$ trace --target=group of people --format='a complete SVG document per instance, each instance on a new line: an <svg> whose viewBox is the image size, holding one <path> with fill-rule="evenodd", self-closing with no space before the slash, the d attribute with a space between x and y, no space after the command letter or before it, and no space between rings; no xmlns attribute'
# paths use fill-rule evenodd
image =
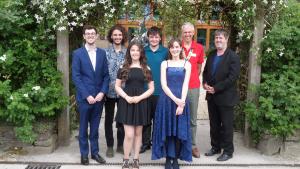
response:
<svg viewBox="0 0 300 169"><path fill-rule="evenodd" d="M203 155L210 156L223 152L216 160L225 161L231 158L234 150L233 143L233 108L239 100L236 85L240 69L239 57L227 46L229 35L225 29L215 30L215 45L216 49L207 59L203 74L202 83L200 81L201 67L204 61L204 48L193 40L195 29L193 24L187 22L182 25L182 40L174 38L169 41L167 49L161 45L161 37L159 28L154 26L148 29L147 34L149 45L144 48L139 41L131 41L126 49L125 44L127 38L126 31L121 25L114 25L108 32L107 39L111 44L106 50L95 47L98 36L97 29L89 25L84 26L83 30L84 46L74 51L72 61L72 78L76 88L76 99L80 116L79 135L79 143L82 165L89 165L89 156L99 163L106 163L105 159L99 155L98 132L103 106L105 106L105 134L107 146L106 155L109 159L114 156L113 122L116 121L117 133L117 145L116 152L124 154L123 159L122 169L127 169L131 167L135 169L139 169L139 154L152 148L152 160L166 158L165 169L179 169L178 159L191 162L193 157L200 158L200 152L197 146L197 114L200 83L207 92L206 97L208 105L210 124L211 149ZM128 159L133 155L133 161ZM117 105L116 116L114 110Z"/></svg>

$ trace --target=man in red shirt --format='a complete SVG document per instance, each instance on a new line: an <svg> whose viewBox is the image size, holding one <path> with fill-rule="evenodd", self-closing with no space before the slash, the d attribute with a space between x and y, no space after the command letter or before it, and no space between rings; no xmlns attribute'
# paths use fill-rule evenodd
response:
<svg viewBox="0 0 300 169"><path fill-rule="evenodd" d="M193 38L195 31L194 25L188 22L187 22L182 25L182 46L184 50L185 58L187 60L191 63L191 74L189 83L189 87L188 96L190 103L191 127L192 141L193 148L192 149L192 153L193 157L198 158L200 158L200 153L198 149L196 144L197 140L196 141L197 125L197 112L199 99L200 81L199 77L201 73L201 68L202 64L204 61L204 54L205 56L204 50L201 44L196 43L198 42L193 41Z"/></svg>

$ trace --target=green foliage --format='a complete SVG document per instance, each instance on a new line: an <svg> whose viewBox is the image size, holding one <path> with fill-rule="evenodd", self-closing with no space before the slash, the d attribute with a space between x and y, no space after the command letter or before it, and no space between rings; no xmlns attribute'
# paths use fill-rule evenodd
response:
<svg viewBox="0 0 300 169"><path fill-rule="evenodd" d="M261 59L262 69L262 81L259 87L259 93L258 107L253 103L247 103L245 107L245 111L250 124L253 137L256 143L263 134L271 134L277 136L285 137L293 134L295 130L300 128L300 78L299 74L300 70L300 22L299 24L300 16L300 4L294 1L290 1L289 6L281 14L278 20L262 43L262 47L263 51Z"/></svg>
<svg viewBox="0 0 300 169"><path fill-rule="evenodd" d="M185 0L171 0L163 2L166 4L160 6L160 8L158 8L162 21L163 19L164 25L164 32L168 35L175 37L179 37L180 36L181 26L184 22L190 21L194 22L197 17L196 16L196 10L195 5L194 5L189 2Z"/></svg>
<svg viewBox="0 0 300 169"><path fill-rule="evenodd" d="M31 143L35 141L36 135L33 129L33 123L40 117L48 118L56 116L62 106L67 105L67 100L62 94L61 73L57 71L56 60L56 47L55 40L51 36L51 32L47 31L47 24L38 25L33 22L33 18L28 15L24 15L26 10L30 15L30 12L26 5L19 4L24 1L7 1L7 3L0 3L0 31L1 33L0 50L0 119L12 122L16 125L15 131L17 135L22 141Z"/></svg>

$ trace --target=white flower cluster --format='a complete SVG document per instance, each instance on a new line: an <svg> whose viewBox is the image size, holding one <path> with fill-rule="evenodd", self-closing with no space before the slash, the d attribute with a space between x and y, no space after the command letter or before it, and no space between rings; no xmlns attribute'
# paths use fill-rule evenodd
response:
<svg viewBox="0 0 300 169"><path fill-rule="evenodd" d="M39 86L36 86L32 87L32 89L33 90L37 91L41 89L41 87Z"/></svg>
<svg viewBox="0 0 300 169"><path fill-rule="evenodd" d="M236 13L235 14L237 18L237 22L239 30L237 40L238 43L242 41L244 39L250 39L253 35L253 29L256 29L253 24L253 19L256 14L257 7L256 3L251 0L231 0L231 2L241 6L240 11ZM260 2L263 6L264 10L266 11L265 22L264 28L267 30L264 30L264 35L263 39L267 38L268 31L266 25L266 24L270 25L268 19L278 16L278 15L275 16L274 14L278 13L279 9L283 7L287 7L286 4L287 4L287 0L260 0L262 1L257 1L257 3Z"/></svg>
<svg viewBox="0 0 300 169"><path fill-rule="evenodd" d="M240 0L235 0L234 2L235 4L239 4L243 2Z"/></svg>
<svg viewBox="0 0 300 169"><path fill-rule="evenodd" d="M268 4L268 0L264 0L262 1L266 6Z"/></svg>
<svg viewBox="0 0 300 169"><path fill-rule="evenodd" d="M281 57L284 55L284 52L283 52L285 48L284 49L284 45L282 48L278 49L279 53L278 55ZM269 53L273 51L271 47L268 47L266 50L267 53Z"/></svg>
<svg viewBox="0 0 300 169"><path fill-rule="evenodd" d="M36 23L40 24L44 20L48 20L50 19L55 21L53 25L52 24L52 29L60 31L68 30L66 29L70 28L71 32L75 26L83 26L83 23L93 9L100 5L105 9L105 13L104 18L108 23L114 15L116 10L112 5L111 0L93 0L90 2L84 3L73 11L70 8L71 4L78 3L77 1L63 0L56 1L48 0L36 0L32 2L32 6L37 7L39 10L34 16ZM128 5L130 0L126 0L122 3L126 6Z"/></svg>
<svg viewBox="0 0 300 169"><path fill-rule="evenodd" d="M27 98L29 97L28 93L23 94L24 97Z"/></svg>
<svg viewBox="0 0 300 169"><path fill-rule="evenodd" d="M7 58L5 53L4 55L0 57L0 60L3 62L5 62Z"/></svg>

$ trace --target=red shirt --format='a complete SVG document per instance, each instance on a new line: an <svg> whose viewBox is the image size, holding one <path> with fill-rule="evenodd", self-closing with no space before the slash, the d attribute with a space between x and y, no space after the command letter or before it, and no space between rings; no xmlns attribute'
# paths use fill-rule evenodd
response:
<svg viewBox="0 0 300 169"><path fill-rule="evenodd" d="M190 57L189 61L191 64L191 74L189 84L189 89L198 88L200 88L200 81L198 72L198 64L202 64L204 61L204 57L205 55L204 50L201 44L199 44L194 41L192 41L191 47L190 49L186 49L184 46L184 42L182 40L182 46L184 50L185 54L186 59L187 58L191 49L192 49L192 53Z"/></svg>

